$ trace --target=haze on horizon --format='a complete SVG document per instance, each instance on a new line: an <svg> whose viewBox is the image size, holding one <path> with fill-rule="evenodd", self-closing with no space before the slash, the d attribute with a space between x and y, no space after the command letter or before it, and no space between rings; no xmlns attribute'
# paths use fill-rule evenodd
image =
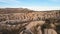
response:
<svg viewBox="0 0 60 34"><path fill-rule="evenodd" d="M0 8L27 8L33 10L39 10L37 11L42 10L40 11L44 10L42 11L47 10L60 10L60 0L0 0Z"/></svg>

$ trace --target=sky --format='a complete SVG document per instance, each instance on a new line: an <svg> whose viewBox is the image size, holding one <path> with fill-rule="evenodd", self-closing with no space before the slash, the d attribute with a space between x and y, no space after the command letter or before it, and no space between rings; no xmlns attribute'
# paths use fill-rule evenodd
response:
<svg viewBox="0 0 60 34"><path fill-rule="evenodd" d="M0 8L27 8L33 10L60 10L60 0L0 0Z"/></svg>

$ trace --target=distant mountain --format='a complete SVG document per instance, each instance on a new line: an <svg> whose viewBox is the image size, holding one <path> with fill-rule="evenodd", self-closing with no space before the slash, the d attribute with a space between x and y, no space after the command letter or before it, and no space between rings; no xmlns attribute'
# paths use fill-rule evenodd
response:
<svg viewBox="0 0 60 34"><path fill-rule="evenodd" d="M4 14L11 13L22 13L33 12L33 10L30 10L26 8L0 8L0 14Z"/></svg>

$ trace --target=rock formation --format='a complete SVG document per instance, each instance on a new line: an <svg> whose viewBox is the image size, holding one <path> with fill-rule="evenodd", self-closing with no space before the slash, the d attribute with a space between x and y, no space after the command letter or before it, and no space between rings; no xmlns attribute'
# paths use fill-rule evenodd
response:
<svg viewBox="0 0 60 34"><path fill-rule="evenodd" d="M10 13L8 14L8 13L0 13L0 31L2 34L22 34L24 30L25 27L27 30L30 30L32 32L32 34L42 34L42 31L41 28L43 29L42 26L45 25L46 28L46 24L48 26L51 23L57 26L59 25L60 26L60 21L59 20L60 20L60 11L41 11L41 12L20 12L20 13ZM2 10L0 10L1 12ZM58 30L58 28L56 28ZM12 10L12 9L11 9ZM18 10L18 9L17 10ZM22 10L22 9L21 9ZM30 11L30 10L29 10ZM50 23L49 23L50 22ZM47 24L48 24L48 25ZM60 33L60 32L59 33Z"/></svg>

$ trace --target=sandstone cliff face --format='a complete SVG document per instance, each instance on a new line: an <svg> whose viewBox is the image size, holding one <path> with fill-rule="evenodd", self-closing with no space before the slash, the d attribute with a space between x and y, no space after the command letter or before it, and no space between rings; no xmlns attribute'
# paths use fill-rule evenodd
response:
<svg viewBox="0 0 60 34"><path fill-rule="evenodd" d="M52 11L46 12L48 11L44 12L34 12L22 13L14 13L4 14L0 14L0 31L4 33L6 32L6 34L19 34L19 33L22 34L24 32L22 32L24 29L25 27L27 30L31 30L32 34L37 34L41 33L41 27L44 23L45 25L45 20L48 19L53 19L51 20L57 19L55 20L60 19L60 15L59 11ZM7 32L8 32L9 33L7 33Z"/></svg>

